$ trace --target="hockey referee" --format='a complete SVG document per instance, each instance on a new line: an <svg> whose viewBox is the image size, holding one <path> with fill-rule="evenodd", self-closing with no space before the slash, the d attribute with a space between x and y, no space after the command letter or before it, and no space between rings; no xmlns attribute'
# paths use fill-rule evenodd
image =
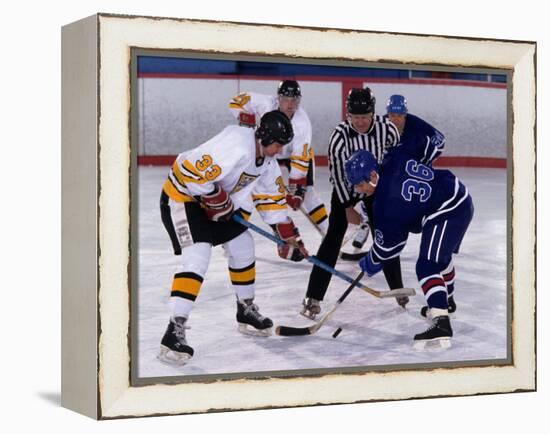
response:
<svg viewBox="0 0 550 434"><path fill-rule="evenodd" d="M356 193L347 181L344 166L353 153L361 149L370 151L380 164L386 148L396 146L399 142L399 132L391 122L375 114L375 97L368 87L364 89L354 88L348 93L346 103L347 119L336 126L330 138L328 153L330 180L333 186L328 229L316 255L318 259L333 267L335 266L348 224L361 224L361 219L354 207L359 201L365 199L365 195ZM303 301L302 315L314 319L321 311L320 304L328 288L332 274L315 265L310 275L306 296ZM385 263L383 270L390 289L403 287L399 257ZM374 235L372 213L372 196L366 199L367 211L372 232ZM403 308L408 301L406 296L396 300Z"/></svg>

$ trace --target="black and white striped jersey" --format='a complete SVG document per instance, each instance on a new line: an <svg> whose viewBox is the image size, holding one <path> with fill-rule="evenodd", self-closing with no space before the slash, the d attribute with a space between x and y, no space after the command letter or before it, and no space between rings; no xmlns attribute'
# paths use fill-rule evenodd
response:
<svg viewBox="0 0 550 434"><path fill-rule="evenodd" d="M355 152L362 149L371 152L380 164L381 163L386 149L397 145L400 139L398 131L394 124L380 116L375 115L370 129L365 134L360 134L353 128L347 119L336 126L330 138L328 152L328 158L330 174L330 180L337 194L339 201L346 207L350 206L358 199L364 196L354 192L352 186L348 183L345 173L345 163L351 156Z"/></svg>

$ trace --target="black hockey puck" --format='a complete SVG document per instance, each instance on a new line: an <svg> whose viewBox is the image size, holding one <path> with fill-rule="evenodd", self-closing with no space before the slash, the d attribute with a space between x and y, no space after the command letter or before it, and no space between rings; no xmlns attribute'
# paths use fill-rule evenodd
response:
<svg viewBox="0 0 550 434"><path fill-rule="evenodd" d="M341 333L342 329L341 327L340 327L336 329L332 336L334 338L335 338Z"/></svg>

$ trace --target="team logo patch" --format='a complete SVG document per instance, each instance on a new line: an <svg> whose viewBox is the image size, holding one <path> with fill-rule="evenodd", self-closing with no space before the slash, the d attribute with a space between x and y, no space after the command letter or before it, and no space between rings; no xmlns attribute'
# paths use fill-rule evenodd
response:
<svg viewBox="0 0 550 434"><path fill-rule="evenodd" d="M376 244L377 244L381 246L384 244L384 241L382 232L378 230L375 230L375 236Z"/></svg>
<svg viewBox="0 0 550 434"><path fill-rule="evenodd" d="M243 189L250 184L257 178L261 175L251 175L243 172L240 177L230 194L232 194L237 192Z"/></svg>
<svg viewBox="0 0 550 434"><path fill-rule="evenodd" d="M430 139L431 142L434 146L439 147L441 146L444 140L444 137L440 132L436 131L432 137Z"/></svg>

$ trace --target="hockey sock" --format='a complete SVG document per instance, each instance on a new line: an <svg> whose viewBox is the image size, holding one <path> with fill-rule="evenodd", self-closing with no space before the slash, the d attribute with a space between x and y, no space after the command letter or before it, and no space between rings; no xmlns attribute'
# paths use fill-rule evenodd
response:
<svg viewBox="0 0 550 434"><path fill-rule="evenodd" d="M449 297L453 295L454 291L454 284L455 272L454 265L450 270L449 272L443 272L443 278L445 282L447 288L447 292Z"/></svg>
<svg viewBox="0 0 550 434"><path fill-rule="evenodd" d="M441 275L437 274L433 274L435 275L428 276L420 280L419 284L420 283L428 305L430 309L444 309L445 311L448 309L447 294L445 283Z"/></svg>
<svg viewBox="0 0 550 434"><path fill-rule="evenodd" d="M253 263L245 267L239 268L235 268L229 267L230 279L238 299L240 300L244 299L253 298L255 293L255 261Z"/></svg>

